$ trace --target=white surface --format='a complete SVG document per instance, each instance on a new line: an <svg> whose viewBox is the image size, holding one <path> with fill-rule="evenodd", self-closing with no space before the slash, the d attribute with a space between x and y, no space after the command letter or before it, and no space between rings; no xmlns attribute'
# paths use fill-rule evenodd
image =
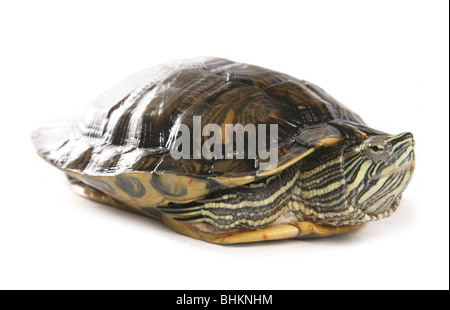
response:
<svg viewBox="0 0 450 310"><path fill-rule="evenodd" d="M448 1L231 1L223 2L159 1L78 1L74 3L43 1L3 1L0 5L1 152L0 253L0 289L25 288L60 288L235 289L409 289L428 288L449 289L449 104ZM135 71L169 60L199 56L217 56L268 67L315 83L358 113L373 127L392 133L412 131L416 139L417 169L398 212L388 219L368 225L359 231L343 236L318 240L298 240L234 246L221 246L209 244L179 235L157 222L88 201L73 194L63 175L36 155L30 137L32 129L47 122L74 114L101 92Z"/></svg>

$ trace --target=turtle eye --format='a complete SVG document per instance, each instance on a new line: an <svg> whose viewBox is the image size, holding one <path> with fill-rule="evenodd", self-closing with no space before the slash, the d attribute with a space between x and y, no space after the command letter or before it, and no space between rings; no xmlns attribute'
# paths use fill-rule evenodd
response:
<svg viewBox="0 0 450 310"><path fill-rule="evenodd" d="M377 159L384 157L386 153L386 147L385 142L379 139L374 139L366 142L365 147L365 152L371 157Z"/></svg>
<svg viewBox="0 0 450 310"><path fill-rule="evenodd" d="M371 155L375 156L379 156L383 155L385 149L383 145L381 143L377 142L373 143L369 143L368 146L368 150Z"/></svg>

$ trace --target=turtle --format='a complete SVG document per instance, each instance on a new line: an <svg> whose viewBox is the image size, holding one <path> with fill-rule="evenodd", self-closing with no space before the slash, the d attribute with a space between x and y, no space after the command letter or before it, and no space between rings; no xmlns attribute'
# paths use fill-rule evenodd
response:
<svg viewBox="0 0 450 310"><path fill-rule="evenodd" d="M187 60L174 61L144 70L132 75L101 95L86 107L83 113L65 122L49 125L33 132L32 139L41 157L64 172L76 192L89 199L157 219L181 234L212 243L240 243L293 238L323 237L353 231L368 222L386 218L397 210L403 193L410 181L415 167L414 138L410 132L392 135L369 127L362 118L314 84L282 73L257 66L214 57L204 57ZM260 152L256 155L250 138L257 137ZM198 119L207 126L199 127ZM276 133L268 135L268 127ZM276 160L267 160L271 154Z"/></svg>

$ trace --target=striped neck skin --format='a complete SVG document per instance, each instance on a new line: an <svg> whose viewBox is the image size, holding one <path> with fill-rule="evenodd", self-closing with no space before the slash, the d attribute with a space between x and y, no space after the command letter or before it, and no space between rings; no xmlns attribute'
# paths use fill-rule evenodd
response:
<svg viewBox="0 0 450 310"><path fill-rule="evenodd" d="M324 148L318 150L306 158L299 166L300 172L297 188L294 192L293 200L301 200L300 208L293 210L299 219L312 221L319 224L336 226L343 225L355 225L384 218L391 215L397 208L400 201L401 195L409 183L414 169L414 141L410 132L396 136L372 136L357 144Z"/></svg>

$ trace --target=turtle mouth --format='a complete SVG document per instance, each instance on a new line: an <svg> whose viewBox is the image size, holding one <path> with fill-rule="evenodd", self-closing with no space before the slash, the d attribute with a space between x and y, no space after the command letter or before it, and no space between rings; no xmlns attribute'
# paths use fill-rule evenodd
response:
<svg viewBox="0 0 450 310"><path fill-rule="evenodd" d="M372 180L376 180L389 177L390 176L397 174L400 174L407 171L408 170L410 170L411 174L413 172L415 168L415 164L414 160L411 160L409 163L400 167L395 167L387 169L386 171L381 174L372 176L369 178Z"/></svg>

